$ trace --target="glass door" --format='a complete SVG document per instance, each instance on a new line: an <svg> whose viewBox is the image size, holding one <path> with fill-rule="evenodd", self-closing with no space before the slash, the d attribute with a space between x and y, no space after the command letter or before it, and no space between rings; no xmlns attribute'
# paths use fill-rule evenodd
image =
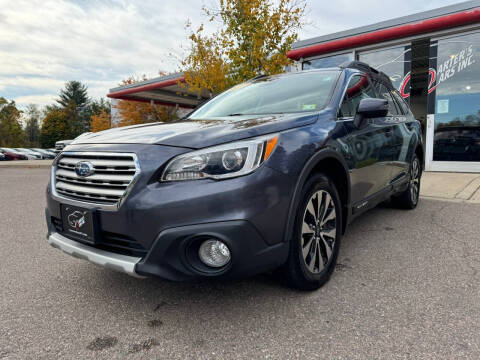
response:
<svg viewBox="0 0 480 360"><path fill-rule="evenodd" d="M428 111L426 140L427 144L426 169L432 171L453 171L480 172L480 32L474 32L465 34L432 40L430 47L430 54L428 98Z"/></svg>

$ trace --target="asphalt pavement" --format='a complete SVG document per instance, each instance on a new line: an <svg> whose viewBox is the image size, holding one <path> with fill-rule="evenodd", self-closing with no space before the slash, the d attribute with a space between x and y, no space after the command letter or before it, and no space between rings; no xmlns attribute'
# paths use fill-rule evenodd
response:
<svg viewBox="0 0 480 360"><path fill-rule="evenodd" d="M298 292L285 287L280 277L268 274L229 283L212 282L196 284L174 283L152 278L138 279L93 265L85 261L70 257L47 244L44 216L45 192L49 169L9 169L0 169L0 359L81 359L85 358L192 359L268 358L277 359L307 358L332 359L480 359L480 205L422 199L416 211L405 211L382 206L367 213L352 224L344 237L336 272L324 287L314 292Z"/></svg>

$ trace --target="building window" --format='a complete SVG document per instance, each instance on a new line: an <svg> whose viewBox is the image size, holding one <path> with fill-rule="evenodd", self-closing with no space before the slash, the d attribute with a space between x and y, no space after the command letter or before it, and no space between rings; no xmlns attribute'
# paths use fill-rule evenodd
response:
<svg viewBox="0 0 480 360"><path fill-rule="evenodd" d="M302 70L316 69L321 68L337 67L343 63L350 61L353 61L353 53L347 53L345 54L336 55L315 59L307 60L302 63Z"/></svg>
<svg viewBox="0 0 480 360"><path fill-rule="evenodd" d="M390 79L395 88L399 90L403 98L408 99L410 95L410 82L411 60L411 45L403 46L378 50L369 52L362 52L358 54L358 60L366 63L376 69L385 73Z"/></svg>
<svg viewBox="0 0 480 360"><path fill-rule="evenodd" d="M434 128L433 161L471 161L480 162L480 32L457 36L441 39L432 42L431 47L428 107L429 113L434 114Z"/></svg>

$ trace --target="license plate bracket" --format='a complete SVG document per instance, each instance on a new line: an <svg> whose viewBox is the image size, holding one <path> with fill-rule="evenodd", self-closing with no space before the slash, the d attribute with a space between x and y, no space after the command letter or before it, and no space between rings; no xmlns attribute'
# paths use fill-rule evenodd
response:
<svg viewBox="0 0 480 360"><path fill-rule="evenodd" d="M96 235L95 212L91 210L74 206L61 204L61 212L64 236L90 244L95 244L97 236Z"/></svg>

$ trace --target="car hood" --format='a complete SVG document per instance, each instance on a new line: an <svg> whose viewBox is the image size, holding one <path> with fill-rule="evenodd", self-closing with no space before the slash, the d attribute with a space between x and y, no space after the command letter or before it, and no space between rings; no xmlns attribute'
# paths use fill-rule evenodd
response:
<svg viewBox="0 0 480 360"><path fill-rule="evenodd" d="M262 135L281 131L310 124L318 119L319 113L297 114L264 115L260 116L242 116L215 118L207 120L184 120L173 123L153 123L116 128L96 133L82 135L74 140L72 145L85 144L153 144L182 147L196 149Z"/></svg>

